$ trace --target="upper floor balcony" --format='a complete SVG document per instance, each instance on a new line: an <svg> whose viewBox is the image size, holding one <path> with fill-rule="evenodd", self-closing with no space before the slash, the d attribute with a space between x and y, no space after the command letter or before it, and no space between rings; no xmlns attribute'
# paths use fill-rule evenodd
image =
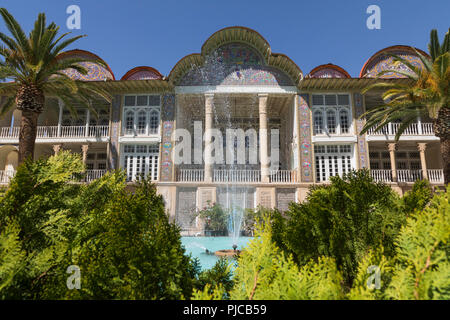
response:
<svg viewBox="0 0 450 320"><path fill-rule="evenodd" d="M261 183L261 170L249 169L213 169L212 183ZM297 170L271 170L269 173L269 183L294 183L298 182L297 177ZM185 168L177 170L177 182L204 182L204 169L188 169Z"/></svg>
<svg viewBox="0 0 450 320"><path fill-rule="evenodd" d="M439 138L435 136L432 123L428 123L416 122L418 123L413 123L404 130L399 140L439 140ZM372 128L367 131L367 140L372 141L389 140L393 141L402 123L389 123L376 132L375 128Z"/></svg>
<svg viewBox="0 0 450 320"><path fill-rule="evenodd" d="M260 170L231 170L222 169L213 171L213 183L240 183L244 184L261 182L261 174ZM370 171L374 181L388 183L413 183L417 180L423 179L423 170L396 170L396 177L394 179L393 170L374 169ZM270 183L275 184L294 184L300 182L297 178L297 170L274 170L270 172ZM177 182L198 183L204 181L204 169L177 169ZM81 182L88 183L103 176L108 170L86 170L83 174L73 178L74 182ZM432 184L444 184L443 169L427 169L427 179ZM8 184L15 174L15 170L0 170L0 185Z"/></svg>
<svg viewBox="0 0 450 320"><path fill-rule="evenodd" d="M107 170L102 170L96 169L94 170L87 170L84 172L76 176L72 177L73 182L77 182L86 183L92 182L93 180L101 178L102 176L106 174ZM16 172L16 170L0 170L0 185L5 185L9 184L10 180L15 176Z"/></svg>
<svg viewBox="0 0 450 320"><path fill-rule="evenodd" d="M240 183L244 184L261 182L261 170L237 170L215 169L213 172L212 183ZM423 170L414 170L406 169L404 170L396 170L396 175L392 175L392 170L370 170L373 180L388 183L413 183L417 180L423 179ZM270 171L269 182L273 184L294 184L300 182L297 176L297 170L274 170ZM177 169L177 182L193 182L195 183L204 182L204 169ZM427 169L427 177L428 181L433 184L444 184L443 169ZM321 181L326 183L327 181Z"/></svg>
<svg viewBox="0 0 450 320"><path fill-rule="evenodd" d="M372 169L371 172L372 178L376 181L388 183L398 182L399 183L412 183L418 180L423 179L423 170L412 170L408 169L396 170L396 177L395 179L392 170L376 169ZM428 177L428 181L433 184L443 184L444 182L443 169L427 169L426 172Z"/></svg>
<svg viewBox="0 0 450 320"><path fill-rule="evenodd" d="M109 135L109 125L102 125L88 126L84 125L76 126L59 126L38 126L37 131L36 142L39 143L62 141L84 141L86 140L96 142L94 141L107 142ZM2 127L0 130L0 142L7 143L18 143L20 127Z"/></svg>

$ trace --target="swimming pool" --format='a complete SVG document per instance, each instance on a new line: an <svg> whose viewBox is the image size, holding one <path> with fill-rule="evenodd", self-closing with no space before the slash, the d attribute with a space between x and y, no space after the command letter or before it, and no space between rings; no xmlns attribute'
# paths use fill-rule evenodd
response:
<svg viewBox="0 0 450 320"><path fill-rule="evenodd" d="M219 258L214 255L207 254L205 250L214 251L212 252L223 249L232 249L233 242L231 237L181 237L182 244L183 244L186 250L186 254L192 254L193 257L198 257L200 261L202 269L203 270L213 267L216 262ZM243 248L253 237L239 237L237 243L239 250Z"/></svg>

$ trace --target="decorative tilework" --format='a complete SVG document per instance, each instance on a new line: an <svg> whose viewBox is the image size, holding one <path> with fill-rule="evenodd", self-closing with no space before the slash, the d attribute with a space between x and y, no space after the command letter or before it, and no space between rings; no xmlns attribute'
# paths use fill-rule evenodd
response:
<svg viewBox="0 0 450 320"><path fill-rule="evenodd" d="M232 43L220 47L217 51L217 60L218 62L230 65L238 64L239 65L245 64L246 65L259 65L263 64L263 59L256 51L249 47L241 44L236 43Z"/></svg>
<svg viewBox="0 0 450 320"><path fill-rule="evenodd" d="M288 76L276 68L265 65L264 61L260 55L252 47L241 44L232 43L219 48L206 58L205 64L203 66L191 69L180 81L180 85L185 86L224 85L258 85L281 86L293 86L292 82Z"/></svg>
<svg viewBox="0 0 450 320"><path fill-rule="evenodd" d="M312 156L312 151L311 124L310 117L311 111L309 107L309 94L303 94L298 97L299 118L300 132L300 154L301 176L301 182L313 182Z"/></svg>
<svg viewBox="0 0 450 320"><path fill-rule="evenodd" d="M387 78L385 79L396 78L405 78L405 76L397 73L396 74L395 70L410 72L411 70L405 65L401 63L394 63L393 58L385 54L382 54L379 56L366 67L366 74L363 76L366 77L375 78L380 72L388 70L393 70L393 72L389 72L381 76L381 78ZM413 65L422 69L425 68L424 67L419 57L403 51L390 51L389 53L397 55L401 57L406 60Z"/></svg>
<svg viewBox="0 0 450 320"><path fill-rule="evenodd" d="M162 79L163 77L158 70L148 66L140 66L132 69L127 72L121 79L122 80L149 80Z"/></svg>
<svg viewBox="0 0 450 320"><path fill-rule="evenodd" d="M360 133L365 123L365 119L358 119L364 112L363 104L362 102L363 96L359 93L354 93L354 102L356 121L356 128L358 136L357 135L358 146L357 151L358 149L359 169L365 168L369 168L368 164L369 162L368 151L367 149L365 135L361 135Z"/></svg>
<svg viewBox="0 0 450 320"><path fill-rule="evenodd" d="M174 123L175 101L175 96L172 94L167 94L162 97L162 119L163 123L162 134L161 166L160 181L171 181L172 179L173 166L172 155L173 145L172 138L172 134L174 130Z"/></svg>
<svg viewBox="0 0 450 320"><path fill-rule="evenodd" d="M147 80L160 79L161 77L155 73L147 70L143 70L134 73L125 80Z"/></svg>
<svg viewBox="0 0 450 320"><path fill-rule="evenodd" d="M310 77L313 78L347 78L347 76L340 72L334 69L329 69L325 68L313 73Z"/></svg>
<svg viewBox="0 0 450 320"><path fill-rule="evenodd" d="M90 81L98 81L113 80L114 78L110 71L106 68L93 62L86 61L88 62L84 62L78 63L87 69L89 71L85 76L74 69L67 69L62 72L71 78L75 80ZM76 52L76 53L68 55L67 59L68 58L83 58L93 60L93 56L88 53Z"/></svg>
<svg viewBox="0 0 450 320"><path fill-rule="evenodd" d="M120 124L120 119L121 99L121 95L116 95L113 99L111 107L112 108L111 113L111 122L110 145L109 168L112 169L117 169L118 165L118 150L119 146Z"/></svg>

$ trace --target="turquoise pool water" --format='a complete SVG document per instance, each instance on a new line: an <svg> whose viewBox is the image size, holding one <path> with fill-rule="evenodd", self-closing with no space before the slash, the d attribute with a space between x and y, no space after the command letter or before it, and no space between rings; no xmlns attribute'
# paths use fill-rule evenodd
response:
<svg viewBox="0 0 450 320"><path fill-rule="evenodd" d="M186 254L192 254L193 257L198 257L201 264L202 270L212 268L216 262L219 258L213 255L206 254L205 248L211 251L215 251L223 249L232 249L233 243L231 237L182 237L181 240L186 250ZM239 250L247 244L253 237L239 237L237 243Z"/></svg>

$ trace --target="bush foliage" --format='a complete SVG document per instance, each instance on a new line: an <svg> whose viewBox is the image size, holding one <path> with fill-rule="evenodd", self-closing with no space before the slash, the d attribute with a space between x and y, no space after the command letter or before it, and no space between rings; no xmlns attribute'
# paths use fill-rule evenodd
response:
<svg viewBox="0 0 450 320"><path fill-rule="evenodd" d="M345 284L350 287L357 273L358 264L369 251L382 246L387 257L392 257L395 252L395 239L406 220L407 215L415 209L422 210L431 196L427 183L418 182L407 196L401 198L386 184L374 182L367 170L352 172L343 178L337 176L331 178L331 184L312 187L304 203L292 203L286 214L286 218L279 216L274 220L274 227L273 238L279 247L287 253L292 254L294 261L302 267L312 259L317 259L322 256L333 257L343 273Z"/></svg>
<svg viewBox="0 0 450 320"><path fill-rule="evenodd" d="M187 256L181 242L179 228L168 220L162 197L157 194L155 186L146 180L140 181L132 191L126 188L124 172L112 172L89 184L78 184L73 178L83 174L84 167L79 156L68 152L62 152L55 156L21 165L7 190L0 192L0 299L279 299L450 299L450 207L449 202L450 186L433 196L428 182L418 181L406 195L400 198L386 185L373 182L366 171L353 172L344 178L334 177L331 184L313 187L304 203L291 205L288 211L283 214L275 210L260 209L246 214L245 225L255 236L238 258L234 271L229 261L220 259L212 269L202 271L198 260ZM67 286L67 267L77 265L81 272L81 289L72 291ZM374 266L380 274L378 289L368 285ZM222 214L214 209L210 212L219 221Z"/></svg>
<svg viewBox="0 0 450 320"><path fill-rule="evenodd" d="M156 188L147 181L140 182L133 193L126 190L123 172L111 173L87 185L70 183L71 176L79 174L84 170L80 157L65 151L56 156L34 162L29 162L20 167L0 203L0 297L5 299L177 299L190 296L195 283L195 271L188 256L184 255L178 227L170 223L165 212L162 198L156 194ZM77 265L81 271L81 290L68 290L66 280L69 275L66 271L69 265Z"/></svg>
<svg viewBox="0 0 450 320"><path fill-rule="evenodd" d="M448 300L450 292L449 246L450 230L450 207L449 203L450 185L446 191L435 195L430 205L423 211L414 211L400 230L395 240L395 247L392 257L386 257L383 246L368 250L357 263L355 277L350 288L345 285L340 267L333 257L321 256L316 259L312 259L300 267L295 263L291 254L287 254L276 245L272 238L273 231L270 223L266 222L258 226L255 237L240 256L235 274L235 284L230 293L230 299L277 299L283 300L296 299L351 299L364 300L387 299L437 299ZM206 287L203 291L197 290L194 295L194 299L220 299L225 289L220 284L214 287ZM379 270L380 280L380 287L372 286L370 267L375 267Z"/></svg>

